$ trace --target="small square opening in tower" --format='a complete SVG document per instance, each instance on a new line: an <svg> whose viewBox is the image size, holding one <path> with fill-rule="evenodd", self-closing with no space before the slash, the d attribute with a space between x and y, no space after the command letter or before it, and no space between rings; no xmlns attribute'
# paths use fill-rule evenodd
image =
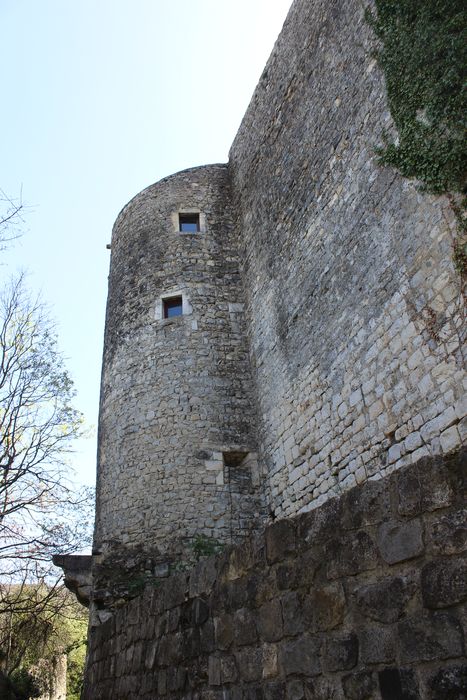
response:
<svg viewBox="0 0 467 700"><path fill-rule="evenodd" d="M179 213L179 232L200 232L200 217L199 213Z"/></svg>
<svg viewBox="0 0 467 700"><path fill-rule="evenodd" d="M169 318L183 314L183 301L182 296L176 296L164 299L163 300L163 318Z"/></svg>

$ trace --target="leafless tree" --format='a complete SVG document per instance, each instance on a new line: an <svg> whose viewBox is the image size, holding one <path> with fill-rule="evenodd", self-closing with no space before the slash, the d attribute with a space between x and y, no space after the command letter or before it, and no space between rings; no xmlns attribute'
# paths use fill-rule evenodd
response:
<svg viewBox="0 0 467 700"><path fill-rule="evenodd" d="M24 280L21 276L6 288L0 298L0 653L0 663L6 671L11 665L12 628L4 624L7 619L16 620L15 624L34 630L34 619L48 620L64 612L59 571L52 566L52 554L76 551L89 544L92 499L87 489L77 494L69 478L71 469L68 462L72 440L81 434L83 416L71 406L75 391L57 347L54 329L43 306L29 297L24 288ZM16 666L21 655L14 655Z"/></svg>
<svg viewBox="0 0 467 700"><path fill-rule="evenodd" d="M23 203L21 191L18 198L12 198L0 189L0 250L3 250L9 242L13 241L21 235L24 222L23 214L25 209L25 204Z"/></svg>

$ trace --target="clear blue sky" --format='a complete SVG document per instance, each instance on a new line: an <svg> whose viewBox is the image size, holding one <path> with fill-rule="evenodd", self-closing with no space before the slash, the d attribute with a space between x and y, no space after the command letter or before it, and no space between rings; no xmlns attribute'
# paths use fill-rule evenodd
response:
<svg viewBox="0 0 467 700"><path fill-rule="evenodd" d="M20 268L28 270L31 290L40 292L57 322L59 340L78 393L75 405L83 411L88 425L96 427L109 255L105 245L110 241L112 224L124 204L144 187L173 172L199 164L224 161L257 82L285 18L292 0L84 0L0 0L0 53L3 105L0 115L0 188L14 198L22 190L24 201L30 206L23 236L2 258L0 274L3 280ZM96 440L95 435L80 445L71 461L81 482L94 484Z"/></svg>

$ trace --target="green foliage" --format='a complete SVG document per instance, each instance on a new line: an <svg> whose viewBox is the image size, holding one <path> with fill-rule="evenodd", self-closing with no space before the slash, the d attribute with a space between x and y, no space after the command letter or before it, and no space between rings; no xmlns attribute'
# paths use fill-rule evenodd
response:
<svg viewBox="0 0 467 700"><path fill-rule="evenodd" d="M23 667L13 672L10 677L12 688L14 692L15 700L27 700L40 697L44 689L37 679Z"/></svg>
<svg viewBox="0 0 467 700"><path fill-rule="evenodd" d="M71 635L74 641L66 648L67 656L67 700L80 700L82 688L87 644L87 619L83 618L79 618L74 620L70 620L71 631Z"/></svg>
<svg viewBox="0 0 467 700"><path fill-rule="evenodd" d="M87 629L87 612L64 587L52 589L44 585L37 586L21 585L23 606L28 598L31 602L31 607L13 608L0 614L0 651L2 663L17 696L25 699L36 697L48 691L53 684L57 659L63 654L67 654L68 666L67 678L71 692L67 697L71 700L78 700L84 665L85 649Z"/></svg>
<svg viewBox="0 0 467 700"><path fill-rule="evenodd" d="M466 187L467 155L465 136L465 124L466 104L464 83L467 54L467 37L466 6L464 0L375 0L377 15L368 13L368 19L381 43L378 53L378 61L385 74L390 109L399 134L398 144L386 139L386 147L379 150L380 162L397 168L405 177L419 179L426 190L434 193L464 192Z"/></svg>
<svg viewBox="0 0 467 700"><path fill-rule="evenodd" d="M187 558L176 562L171 565L171 570L173 573L180 572L184 572L189 570L199 561L203 558L218 554L224 549L224 545L216 539L202 534L198 534L188 543L188 547L192 554Z"/></svg>
<svg viewBox="0 0 467 700"><path fill-rule="evenodd" d="M216 554L222 551L223 546L217 539L208 537L204 535L200 534L194 537L190 544L190 549L192 550L195 560L198 561L202 558Z"/></svg>

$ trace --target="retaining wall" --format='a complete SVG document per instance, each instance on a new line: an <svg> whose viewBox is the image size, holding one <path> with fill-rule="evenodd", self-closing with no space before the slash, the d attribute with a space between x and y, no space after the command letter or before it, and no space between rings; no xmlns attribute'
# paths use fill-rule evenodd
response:
<svg viewBox="0 0 467 700"><path fill-rule="evenodd" d="M271 524L263 534L215 558L204 560L192 571L173 576L116 612L112 619L91 631L87 677L83 700L145 698L171 700L296 700L307 699L396 700L445 700L465 697L467 670L465 664L465 635L467 587L465 497L466 452L442 458L426 458L387 477L358 486L309 513Z"/></svg>

